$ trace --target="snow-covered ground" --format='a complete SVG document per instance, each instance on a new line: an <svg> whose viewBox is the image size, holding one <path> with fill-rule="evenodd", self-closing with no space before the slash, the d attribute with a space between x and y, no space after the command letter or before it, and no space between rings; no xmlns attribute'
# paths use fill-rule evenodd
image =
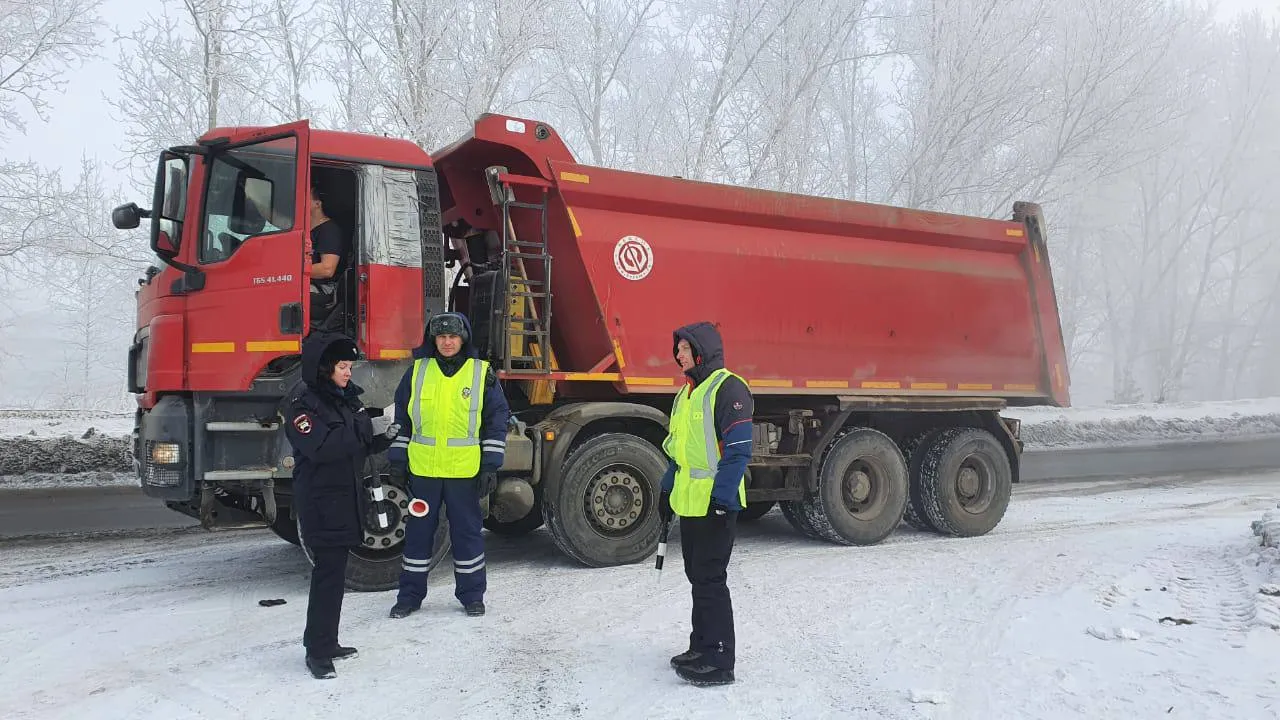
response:
<svg viewBox="0 0 1280 720"><path fill-rule="evenodd" d="M726 689L683 685L666 663L685 646L691 600L675 541L660 583L651 564L588 570L565 561L542 530L520 540L488 536L489 615L465 618L452 598L451 573L434 572L425 611L398 622L385 617L395 593L349 593L344 606L342 641L360 648L360 657L340 663L337 680L313 681L303 667L300 640L309 570L299 550L261 531L173 533L96 542L12 543L0 548L0 707L5 718L241 718L245 717L728 718L1221 718L1233 720L1280 717L1280 599L1258 592L1280 581L1280 551L1261 546L1250 525L1280 497L1280 473L1194 482L1162 480L1020 487L1003 525L985 538L951 539L903 530L878 547L850 548L803 540L777 512L744 527L729 570L739 642L738 683ZM283 606L260 607L258 599L286 598Z"/></svg>

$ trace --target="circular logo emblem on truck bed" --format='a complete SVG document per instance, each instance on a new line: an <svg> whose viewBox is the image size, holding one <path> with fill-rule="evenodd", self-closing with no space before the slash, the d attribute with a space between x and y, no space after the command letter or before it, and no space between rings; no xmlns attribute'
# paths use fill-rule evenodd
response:
<svg viewBox="0 0 1280 720"><path fill-rule="evenodd" d="M653 268L653 253L649 244L643 239L637 236L629 235L620 239L615 246L613 256L615 267L619 274L626 279L635 281L645 278Z"/></svg>

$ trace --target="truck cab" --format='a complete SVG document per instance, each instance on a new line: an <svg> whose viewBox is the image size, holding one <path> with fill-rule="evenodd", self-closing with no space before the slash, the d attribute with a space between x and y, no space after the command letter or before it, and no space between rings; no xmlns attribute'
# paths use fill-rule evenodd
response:
<svg viewBox="0 0 1280 720"><path fill-rule="evenodd" d="M151 210L129 203L113 210L113 224L120 229L137 228L148 218L150 244L159 261L138 281L136 329L128 359L128 387L138 400L134 437L135 462L143 492L211 526L266 518L279 535L297 543L297 528L288 511L291 450L280 429L282 404L300 379L302 339L315 328L335 330L355 339L366 362L358 363L355 381L367 390L364 399L374 416L391 404L394 390L414 347L421 342L425 316L443 310L445 279L436 174L428 153L406 140L311 129L306 121L270 127L214 128L191 145L165 149L158 157ZM311 233L326 217L344 237L344 255L333 277L313 279ZM385 537L366 538L371 550L398 543L394 524Z"/></svg>

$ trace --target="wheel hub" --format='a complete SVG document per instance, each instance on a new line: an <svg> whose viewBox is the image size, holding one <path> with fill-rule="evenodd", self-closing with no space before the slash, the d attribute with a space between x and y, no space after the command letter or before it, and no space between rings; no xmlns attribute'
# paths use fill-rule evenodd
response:
<svg viewBox="0 0 1280 720"><path fill-rule="evenodd" d="M989 461L983 455L974 453L965 457L954 477L954 486L957 500L960 508L969 513L980 514L988 509L994 498L993 471Z"/></svg>
<svg viewBox="0 0 1280 720"><path fill-rule="evenodd" d="M859 503L865 502L870 495L871 491L871 479L868 473L863 470L859 470L854 472L850 480L850 495L854 502Z"/></svg>
<svg viewBox="0 0 1280 720"><path fill-rule="evenodd" d="M590 484L587 495L588 505L588 515L593 523L598 529L608 533L625 530L639 521L644 509L644 495L640 481L632 472L623 468L610 468L600 473Z"/></svg>
<svg viewBox="0 0 1280 720"><path fill-rule="evenodd" d="M846 472L842 483L841 492L844 505L849 512L855 515L865 512L877 503L877 480L876 469L866 462L859 461L852 464Z"/></svg>

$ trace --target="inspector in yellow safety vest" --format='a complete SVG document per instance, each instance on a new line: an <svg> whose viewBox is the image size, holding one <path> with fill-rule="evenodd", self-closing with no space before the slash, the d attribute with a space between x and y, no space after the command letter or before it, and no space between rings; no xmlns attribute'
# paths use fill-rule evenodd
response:
<svg viewBox="0 0 1280 720"><path fill-rule="evenodd" d="M485 393L482 385L489 363L475 358L468 358L458 372L448 377L442 373L434 357L414 360L410 398L408 404L412 425L407 453L410 473L422 477L455 478L473 478L479 473L481 457L480 423Z"/></svg>
<svg viewBox="0 0 1280 720"><path fill-rule="evenodd" d="M717 468L721 457L714 412L720 388L726 379L731 377L747 383L740 377L723 367L714 371L688 394L687 388L681 388L675 399L670 418L669 431L662 448L677 464L670 502L672 511L680 516L697 517L706 515L711 503ZM746 506L745 477L745 472L736 478L738 506L729 509L739 510Z"/></svg>

